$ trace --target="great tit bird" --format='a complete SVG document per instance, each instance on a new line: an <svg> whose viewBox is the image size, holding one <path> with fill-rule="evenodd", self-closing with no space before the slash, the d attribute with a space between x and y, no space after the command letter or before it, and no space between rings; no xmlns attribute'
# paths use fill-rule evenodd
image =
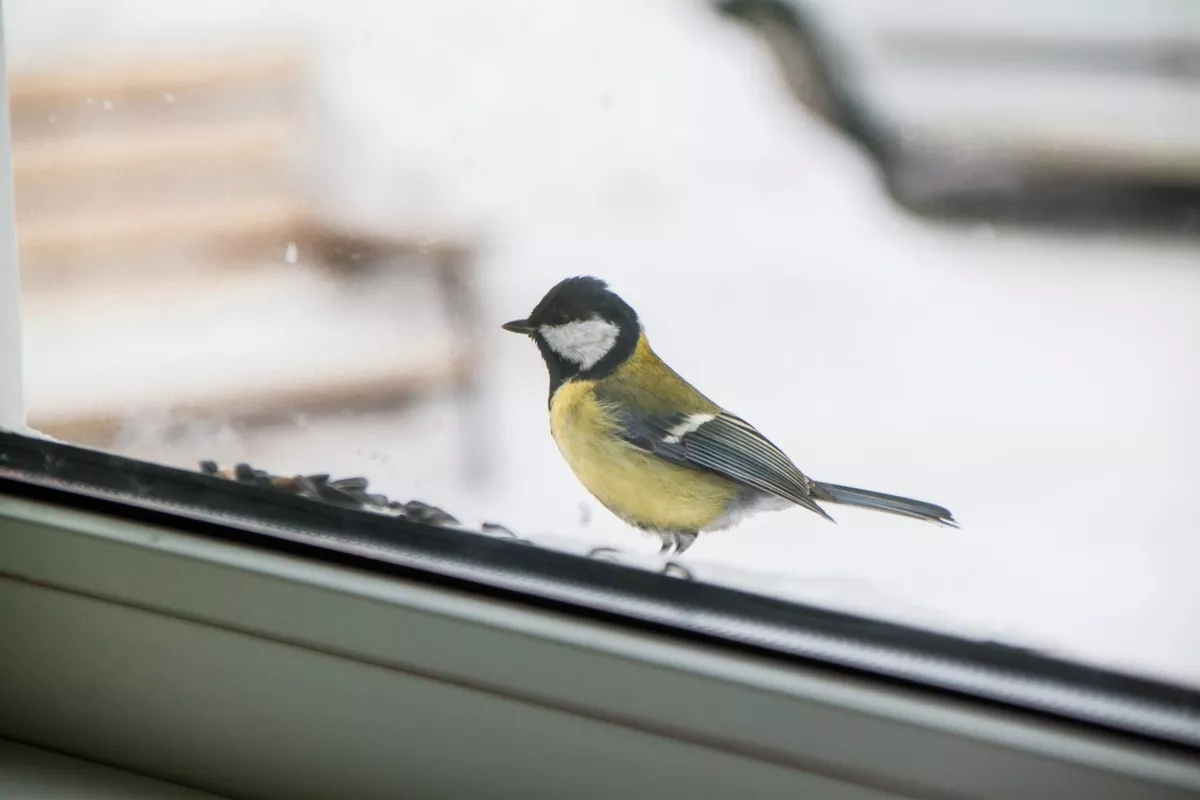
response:
<svg viewBox="0 0 1200 800"><path fill-rule="evenodd" d="M724 529L755 512L801 506L833 521L817 501L863 507L956 527L950 511L932 503L815 481L804 475L781 451L748 423L718 406L684 380L653 352L634 309L595 277L571 277L552 287L527 318L503 324L506 331L527 335L535 341L548 369L550 429L560 452L580 482L603 505L628 524L659 536L663 553L683 554L701 532Z"/></svg>

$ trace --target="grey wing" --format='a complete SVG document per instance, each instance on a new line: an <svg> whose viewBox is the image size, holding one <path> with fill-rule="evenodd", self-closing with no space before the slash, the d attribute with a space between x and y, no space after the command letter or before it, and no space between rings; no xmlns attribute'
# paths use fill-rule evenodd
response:
<svg viewBox="0 0 1200 800"><path fill-rule="evenodd" d="M638 447L675 463L716 473L741 484L784 499L809 509L832 521L828 514L815 503L812 494L813 482L800 472L783 453L752 426L735 416L722 412L717 414L701 413L679 413L622 419L623 437Z"/></svg>

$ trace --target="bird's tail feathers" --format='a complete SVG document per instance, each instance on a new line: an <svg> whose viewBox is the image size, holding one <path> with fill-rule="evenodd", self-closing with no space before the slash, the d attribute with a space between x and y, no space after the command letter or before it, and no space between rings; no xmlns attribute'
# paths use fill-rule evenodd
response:
<svg viewBox="0 0 1200 800"><path fill-rule="evenodd" d="M950 511L934 504L902 497L861 489L819 482L815 482L814 498L840 504L876 510L937 523L953 527L958 527Z"/></svg>

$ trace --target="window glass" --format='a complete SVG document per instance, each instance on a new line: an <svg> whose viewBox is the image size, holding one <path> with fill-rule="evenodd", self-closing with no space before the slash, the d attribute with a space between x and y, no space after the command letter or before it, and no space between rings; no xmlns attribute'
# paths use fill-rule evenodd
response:
<svg viewBox="0 0 1200 800"><path fill-rule="evenodd" d="M535 346L500 325L527 316L549 288L568 276L597 275L634 307L657 354L711 400L753 425L814 479L933 502L952 511L959 529L822 501L835 525L800 507L766 512L700 538L678 560L699 579L1192 684L1200 683L1200 594L1194 581L1200 511L1200 248L1200 12L1187 2L882 2L420 0L331 2L10 0L4 4L22 293L26 405L31 426L65 441L188 469L244 463L277 475L365 476L388 499L432 504L472 527L491 521L544 544L651 566L660 561L658 540L623 523L579 482L555 444L547 417L547 371ZM683 438L686 412L660 433Z"/></svg>

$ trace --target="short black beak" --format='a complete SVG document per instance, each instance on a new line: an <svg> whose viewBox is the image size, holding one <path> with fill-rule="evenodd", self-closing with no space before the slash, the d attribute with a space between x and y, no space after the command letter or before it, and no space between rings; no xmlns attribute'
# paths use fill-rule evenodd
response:
<svg viewBox="0 0 1200 800"><path fill-rule="evenodd" d="M535 328L526 320L516 320L503 324L502 328L507 331L522 334L528 335L534 332Z"/></svg>

